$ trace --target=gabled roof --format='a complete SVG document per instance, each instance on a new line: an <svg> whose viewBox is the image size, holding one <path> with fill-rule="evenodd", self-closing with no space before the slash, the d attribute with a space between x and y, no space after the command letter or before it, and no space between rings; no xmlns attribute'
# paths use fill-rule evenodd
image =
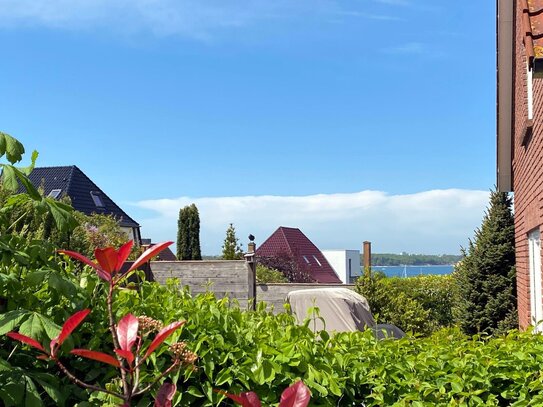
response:
<svg viewBox="0 0 543 407"><path fill-rule="evenodd" d="M43 187L45 196L51 196L58 198L65 196L70 197L73 208L88 215L94 213L112 215L118 220L120 225L126 227L139 227L140 225L129 216L114 202L91 180L76 166L43 167L37 167L30 173L29 178L35 187ZM21 187L19 192L24 192L24 187ZM55 196L57 192L59 196Z"/></svg>
<svg viewBox="0 0 543 407"><path fill-rule="evenodd" d="M173 253L169 247L165 247L154 260L157 261L176 261L178 260L174 253ZM142 238L141 241L142 246L147 246L151 247L155 245L156 245L156 243L152 243L151 239L147 238Z"/></svg>
<svg viewBox="0 0 543 407"><path fill-rule="evenodd" d="M543 0L520 0L522 11L521 21L524 38L524 43L529 62L531 65L534 61L543 57Z"/></svg>
<svg viewBox="0 0 543 407"><path fill-rule="evenodd" d="M274 256L285 253L293 257L300 267L308 270L312 278L319 283L336 283L341 284L342 282L319 249L297 228L283 227L279 227L272 235L257 248L256 255L263 257Z"/></svg>

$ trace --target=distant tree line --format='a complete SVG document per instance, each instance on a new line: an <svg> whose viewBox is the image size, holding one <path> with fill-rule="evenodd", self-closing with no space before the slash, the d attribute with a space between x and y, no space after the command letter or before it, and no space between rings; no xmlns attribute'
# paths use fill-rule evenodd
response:
<svg viewBox="0 0 543 407"><path fill-rule="evenodd" d="M386 253L380 254L372 253L372 266L401 266L406 265L411 266L434 265L446 265L455 264L462 259L462 255L436 255L414 254L403 253L399 254ZM363 259L361 255L361 262Z"/></svg>

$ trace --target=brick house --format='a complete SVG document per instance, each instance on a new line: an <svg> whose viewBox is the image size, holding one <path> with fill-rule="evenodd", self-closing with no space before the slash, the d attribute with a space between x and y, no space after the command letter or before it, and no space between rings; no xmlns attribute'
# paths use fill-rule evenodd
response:
<svg viewBox="0 0 543 407"><path fill-rule="evenodd" d="M538 78L543 78L543 0L497 0L498 9L497 28L497 158L497 182L499 191L514 191L515 233L517 272L517 286L519 321L520 327L525 328L543 320L542 281L541 233L543 221L543 81Z"/></svg>

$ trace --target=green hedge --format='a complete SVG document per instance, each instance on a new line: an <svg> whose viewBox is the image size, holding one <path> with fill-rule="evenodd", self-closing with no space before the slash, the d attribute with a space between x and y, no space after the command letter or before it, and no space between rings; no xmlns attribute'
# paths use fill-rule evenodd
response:
<svg viewBox="0 0 543 407"><path fill-rule="evenodd" d="M508 336L492 338L468 337L455 330L442 330L426 338L408 338L377 342L370 332L344 333L331 337L324 332L316 335L306 326L298 326L288 314L274 315L266 311L263 303L255 312L248 312L227 299L218 300L210 293L194 297L171 280L166 286L144 282L139 288L121 290L116 297L116 312L119 317L129 311L137 315L146 315L167 323L184 318L188 323L171 341L184 340L190 349L198 354L197 369L180 372L178 379L179 392L174 400L177 406L206 406L231 405L212 389L222 389L234 392L253 390L260 394L264 406L276 403L282 390L301 377L312 391L312 406L362 405L371 406L511 405L523 406L543 404L543 336L512 332ZM0 313L0 328L33 329L38 337L45 339L57 334L59 325L74 311L89 306L93 310L86 321L72 335L72 343L66 343L64 361L79 375L92 382L114 387L111 368L96 362L83 360L66 354L72 345L109 352L107 324L103 317L103 287L98 284L94 274L56 267L49 259L23 259L29 265L45 264L41 270L30 270L20 265L0 268L0 296L7 297L7 305ZM15 344L4 336L0 336L0 398L8 405L113 405L110 401L72 386L50 363L33 358L35 354L25 346L20 347L10 356ZM159 371L170 357L165 347L149 361L148 369ZM143 398L139 405L148 405L150 398ZM14 394L28 399L9 399ZM19 318L9 320L9 315Z"/></svg>
<svg viewBox="0 0 543 407"><path fill-rule="evenodd" d="M377 316L379 322L394 324L406 331L411 331L418 334L427 335L444 327L454 326L453 308L457 300L455 281L453 275L429 275L406 278L393 277L388 279L382 272L367 273L356 281L356 290L368 299L372 312Z"/></svg>

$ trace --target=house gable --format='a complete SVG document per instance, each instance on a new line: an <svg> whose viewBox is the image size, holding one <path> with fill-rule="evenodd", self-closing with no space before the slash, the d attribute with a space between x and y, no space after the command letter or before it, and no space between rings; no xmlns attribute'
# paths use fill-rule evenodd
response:
<svg viewBox="0 0 543 407"><path fill-rule="evenodd" d="M276 256L284 253L292 257L302 269L308 270L312 278L319 283L336 283L341 284L342 282L322 253L298 228L280 227L256 250L257 256L266 257Z"/></svg>
<svg viewBox="0 0 543 407"><path fill-rule="evenodd" d="M88 215L95 213L99 214L112 215L118 220L121 227L130 228L140 228L139 224L129 216L112 200L88 177L76 166L60 166L56 167L37 167L30 173L29 178L35 187L43 187L45 196L50 196L56 199L67 196L71 199L71 203L74 209ZM19 192L24 192L24 187L21 187Z"/></svg>

